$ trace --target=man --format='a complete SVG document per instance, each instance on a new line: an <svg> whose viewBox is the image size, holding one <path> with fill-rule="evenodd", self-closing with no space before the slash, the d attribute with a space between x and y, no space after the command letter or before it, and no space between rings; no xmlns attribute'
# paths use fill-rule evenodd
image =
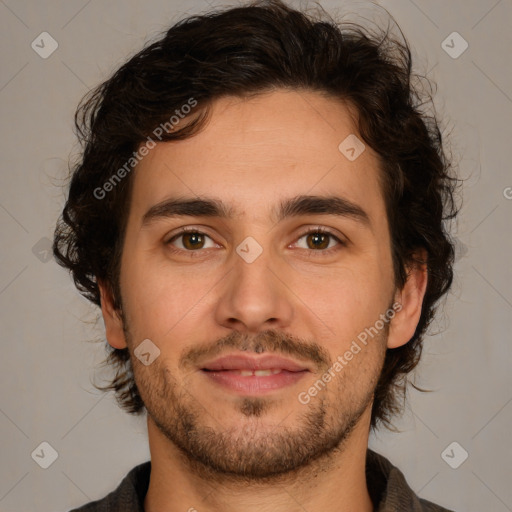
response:
<svg viewBox="0 0 512 512"><path fill-rule="evenodd" d="M389 423L405 393L404 377L418 364L423 336L439 300L452 283L453 249L442 222L455 214L453 184L436 121L421 114L411 80L408 44L367 34L362 28L313 19L275 0L186 19L127 62L80 107L75 121L85 149L72 177L68 200L56 230L54 252L60 263L71 271L79 290L102 310L115 378L109 386L127 412L146 412L151 460L133 469L113 494L76 510L85 511L346 511L446 511L414 495L398 469L367 447L370 428Z"/></svg>

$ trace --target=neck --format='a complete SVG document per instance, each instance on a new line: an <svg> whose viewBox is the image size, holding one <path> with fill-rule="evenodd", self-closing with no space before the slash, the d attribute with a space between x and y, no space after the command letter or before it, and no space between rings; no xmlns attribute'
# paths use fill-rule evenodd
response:
<svg viewBox="0 0 512 512"><path fill-rule="evenodd" d="M194 464L160 432L148 415L148 433L151 456L151 471L150 482L144 505L145 512L184 512L233 512L241 510L248 512L271 510L275 512L307 511L312 512L346 512L356 510L360 512L370 512L374 509L366 486L365 465L368 440L368 420L366 413L344 444L326 456L293 473L262 481L241 480L211 472Z"/></svg>

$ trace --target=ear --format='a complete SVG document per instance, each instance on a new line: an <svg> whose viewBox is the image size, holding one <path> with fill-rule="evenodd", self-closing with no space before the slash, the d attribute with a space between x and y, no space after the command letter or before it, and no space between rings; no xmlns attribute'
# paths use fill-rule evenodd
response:
<svg viewBox="0 0 512 512"><path fill-rule="evenodd" d="M102 316L104 320L107 342L113 347L119 349L123 349L127 347L123 327L123 321L119 310L115 307L112 293L109 286L100 281L98 284L100 291Z"/></svg>
<svg viewBox="0 0 512 512"><path fill-rule="evenodd" d="M387 345L388 348L396 348L405 345L413 336L421 316L423 300L427 285L428 278L426 261L427 257L426 250L422 249L417 251L413 254L413 260L407 268L407 280L403 288L395 293L395 303L401 304L401 309L396 308L397 313L390 323L390 328Z"/></svg>

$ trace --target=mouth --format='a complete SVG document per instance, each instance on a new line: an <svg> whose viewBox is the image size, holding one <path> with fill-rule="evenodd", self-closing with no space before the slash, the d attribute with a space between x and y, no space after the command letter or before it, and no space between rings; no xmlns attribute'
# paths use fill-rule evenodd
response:
<svg viewBox="0 0 512 512"><path fill-rule="evenodd" d="M287 370L279 368L275 368L271 369L251 370L233 369L213 370L207 369L203 369L203 371L210 372L220 371L225 372L229 372L234 375L239 375L243 377L250 377L252 376L263 377L277 374Z"/></svg>
<svg viewBox="0 0 512 512"><path fill-rule="evenodd" d="M311 371L307 364L278 356L268 355L252 357L248 355L233 354L218 358L203 365L201 372L212 382L224 389L238 394L255 396L272 392L295 384Z"/></svg>

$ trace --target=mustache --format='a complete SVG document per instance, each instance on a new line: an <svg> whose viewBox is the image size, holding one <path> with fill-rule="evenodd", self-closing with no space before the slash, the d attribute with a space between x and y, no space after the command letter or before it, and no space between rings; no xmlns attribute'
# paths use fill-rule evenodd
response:
<svg viewBox="0 0 512 512"><path fill-rule="evenodd" d="M197 367L199 361L212 358L232 349L259 354L268 353L292 356L300 360L312 362L320 368L330 368L331 362L328 352L316 342L289 335L270 329L254 335L234 331L212 343L207 343L199 345L185 351L180 358L179 366L185 369L192 369Z"/></svg>

